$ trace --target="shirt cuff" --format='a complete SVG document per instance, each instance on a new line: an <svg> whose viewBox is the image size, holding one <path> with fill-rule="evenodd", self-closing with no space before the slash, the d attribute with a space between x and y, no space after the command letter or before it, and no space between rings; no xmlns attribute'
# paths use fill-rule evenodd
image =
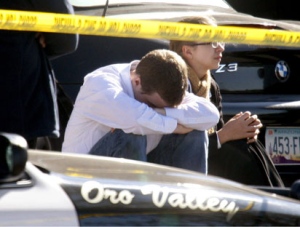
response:
<svg viewBox="0 0 300 227"><path fill-rule="evenodd" d="M218 136L218 133L216 133L217 141L217 146L219 150L221 148L221 144Z"/></svg>

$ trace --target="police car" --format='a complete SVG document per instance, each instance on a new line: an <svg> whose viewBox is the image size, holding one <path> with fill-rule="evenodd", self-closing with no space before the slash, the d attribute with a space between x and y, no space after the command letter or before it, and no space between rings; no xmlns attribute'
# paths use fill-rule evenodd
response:
<svg viewBox="0 0 300 227"><path fill-rule="evenodd" d="M0 222L2 226L150 226L213 226L245 226L300 226L300 182L296 182L291 188L258 188L246 186L219 178L181 169L120 158L100 157L101 156L67 154L56 152L26 149L26 141L21 137L15 134L0 133L0 168Z"/></svg>

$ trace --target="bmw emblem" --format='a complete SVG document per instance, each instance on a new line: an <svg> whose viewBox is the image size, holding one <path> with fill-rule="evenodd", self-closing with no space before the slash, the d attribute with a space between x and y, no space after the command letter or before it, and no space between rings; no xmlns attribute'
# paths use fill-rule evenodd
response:
<svg viewBox="0 0 300 227"><path fill-rule="evenodd" d="M275 74L277 78L280 82L286 82L288 80L290 72L289 66L288 65L285 61L281 60L282 61L277 62L275 69Z"/></svg>

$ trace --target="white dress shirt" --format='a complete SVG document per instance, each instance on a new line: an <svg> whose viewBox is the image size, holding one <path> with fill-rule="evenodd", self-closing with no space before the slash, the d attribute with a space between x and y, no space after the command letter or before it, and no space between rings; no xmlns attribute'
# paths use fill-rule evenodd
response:
<svg viewBox="0 0 300 227"><path fill-rule="evenodd" d="M85 78L75 102L73 110L66 129L62 152L77 153L88 153L94 144L108 132L112 129L121 129L126 133L130 133L142 135L147 135L147 153L155 148L159 142L162 135L172 133L179 123L185 126L198 130L205 130L214 126L219 121L219 114L217 109L210 101L188 92L187 91L181 104L175 108L165 108L166 112L166 116L160 114L147 105L136 100L134 96L130 75L130 70L134 69L139 61L134 61L129 64L115 64L100 68L89 74Z"/></svg>

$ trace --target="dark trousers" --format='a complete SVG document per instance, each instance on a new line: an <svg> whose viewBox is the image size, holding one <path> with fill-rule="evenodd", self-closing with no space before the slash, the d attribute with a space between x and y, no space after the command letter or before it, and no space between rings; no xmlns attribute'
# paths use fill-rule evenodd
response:
<svg viewBox="0 0 300 227"><path fill-rule="evenodd" d="M247 144L246 140L235 140L223 144L221 148L216 151L209 151L208 166L208 174L217 176L232 180L241 183L248 185L265 186L276 186L280 187L284 186L280 177L272 162L266 153L264 148L259 141L255 143L251 144Z"/></svg>

